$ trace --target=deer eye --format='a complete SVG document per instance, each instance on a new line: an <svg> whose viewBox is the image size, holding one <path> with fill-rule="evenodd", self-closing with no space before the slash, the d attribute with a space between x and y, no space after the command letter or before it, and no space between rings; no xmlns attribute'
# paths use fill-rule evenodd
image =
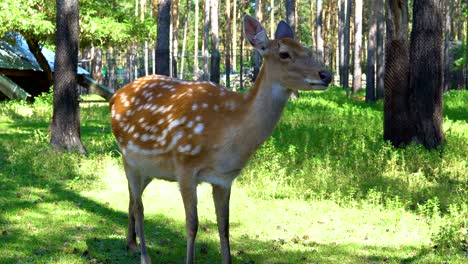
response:
<svg viewBox="0 0 468 264"><path fill-rule="evenodd" d="M280 51L279 56L281 59L286 59L290 58L290 56L288 52L281 52Z"/></svg>

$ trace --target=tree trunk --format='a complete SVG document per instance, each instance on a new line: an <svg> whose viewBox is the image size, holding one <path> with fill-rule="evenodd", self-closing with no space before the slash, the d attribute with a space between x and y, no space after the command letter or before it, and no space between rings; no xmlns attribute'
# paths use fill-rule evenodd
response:
<svg viewBox="0 0 468 264"><path fill-rule="evenodd" d="M274 0L270 0L270 36L274 36L275 30L275 25L276 27L274 20L275 7Z"/></svg>
<svg viewBox="0 0 468 264"><path fill-rule="evenodd" d="M339 33L338 37L339 45L339 70L340 84L343 88L344 86L344 50L345 46L344 43L345 23L345 9L346 11L345 4L345 0L339 0Z"/></svg>
<svg viewBox="0 0 468 264"><path fill-rule="evenodd" d="M355 4L354 29L354 56L353 79L353 93L355 93L361 89L362 89L362 78L361 59L362 37L362 14L363 4L362 0L355 0Z"/></svg>
<svg viewBox="0 0 468 264"><path fill-rule="evenodd" d="M233 71L236 71L237 67L237 36L238 38L237 30L238 32L237 25L237 19L238 21L237 14L237 0L234 0L233 3L233 13L232 20L233 24L232 33L232 52L233 50L232 59L232 63L231 63Z"/></svg>
<svg viewBox="0 0 468 264"><path fill-rule="evenodd" d="M443 142L444 138L442 127L442 78L443 74L442 59L442 46L443 4L437 0L414 0L413 11L413 29L411 35L410 58L410 82L409 86L410 90L409 97L410 109L412 116L412 121L415 125L415 132L416 140L428 149L432 149L437 147Z"/></svg>
<svg viewBox="0 0 468 264"><path fill-rule="evenodd" d="M34 56L37 61L39 65L43 70L46 75L49 86L50 87L53 83L53 74L51 69L47 60L42 53L42 49L39 44L39 41L26 36L25 38L29 49Z"/></svg>
<svg viewBox="0 0 468 264"><path fill-rule="evenodd" d="M295 36L296 36L296 23L295 25L296 20L295 16L296 12L295 13L296 5L295 0L287 0L285 1L286 15L286 21L290 26L293 31ZM273 34L272 36L274 36Z"/></svg>
<svg viewBox="0 0 468 264"><path fill-rule="evenodd" d="M408 31L408 7L407 0L386 0L387 28L387 42L385 56L385 61L384 116L384 139L390 141L396 147L407 144L411 141L413 134L413 129L409 114L408 97L409 73L409 54Z"/></svg>
<svg viewBox="0 0 468 264"><path fill-rule="evenodd" d="M209 54L209 33L210 13L210 0L205 0L204 11L204 27L203 48L203 78L201 79L206 80L206 81L210 79L209 74L208 56Z"/></svg>
<svg viewBox="0 0 468 264"><path fill-rule="evenodd" d="M385 83L384 85L385 71L385 57L384 50L385 52L384 43L385 28L384 13L384 0L375 0L375 13L377 17L377 35L376 39L377 45L376 78L376 93L377 99L384 99L384 89Z"/></svg>
<svg viewBox="0 0 468 264"><path fill-rule="evenodd" d="M173 10L172 8L173 13L172 18L172 37L172 76L177 78L178 76L177 70L178 56L178 42L179 22L179 21L178 0L173 0L172 5Z"/></svg>
<svg viewBox="0 0 468 264"><path fill-rule="evenodd" d="M220 75L220 63L219 42L219 26L218 28L219 21L218 14L219 10L218 5L218 1L211 1L211 37L212 41L211 52L211 61L210 80L215 83L219 83Z"/></svg>
<svg viewBox="0 0 468 264"><path fill-rule="evenodd" d="M262 59L260 53L255 49L254 48L253 59L254 64L253 75L253 81L256 80L257 77L260 70L261 63ZM261 2L260 0L255 0L255 17L258 21L262 21Z"/></svg>
<svg viewBox="0 0 468 264"><path fill-rule="evenodd" d="M316 9L317 7L316 14L316 46L317 44L316 49L318 58L320 62L323 62L324 51L323 42L322 32L323 16L322 7L323 9L323 1L321 0L317 0Z"/></svg>
<svg viewBox="0 0 468 264"><path fill-rule="evenodd" d="M351 0L345 0L346 2L345 22L344 33L344 57L343 78L343 87L347 93L347 97L351 96L350 95L349 82L349 76L350 54L350 30L351 22L350 24L351 10Z"/></svg>
<svg viewBox="0 0 468 264"><path fill-rule="evenodd" d="M170 74L170 62L169 64L170 56L170 44L169 42L171 14L170 15L171 0L159 0L158 5L158 22L157 33L156 56L156 74L159 74L169 76Z"/></svg>
<svg viewBox="0 0 468 264"><path fill-rule="evenodd" d="M185 78L184 77L184 73L185 55L187 39L188 27L188 22L190 19L190 0L187 0L186 3L186 18L184 24L184 31L182 48L181 61L181 65L180 78L183 79L187 79Z"/></svg>
<svg viewBox="0 0 468 264"><path fill-rule="evenodd" d="M98 84L102 84L103 79L102 68L102 49L100 48L96 48L95 51L95 55L92 61L92 77Z"/></svg>
<svg viewBox="0 0 468 264"><path fill-rule="evenodd" d="M225 79L226 87L230 89L230 83L231 63L231 37L232 39L231 32L231 26L232 16L231 9L230 0L227 0L226 3L225 9L226 23L225 44Z"/></svg>
<svg viewBox="0 0 468 264"><path fill-rule="evenodd" d="M193 69L193 79L198 80L199 78L198 53L199 49L198 46L199 24L199 0L195 0L194 2L195 8L195 15L194 22L195 20L194 31L194 55L193 60L194 58Z"/></svg>
<svg viewBox="0 0 468 264"><path fill-rule="evenodd" d="M144 72L145 76L149 74L148 68L148 41L145 40L144 43L143 50L144 68ZM143 22L144 22L146 10L146 0L140 0L140 21Z"/></svg>
<svg viewBox="0 0 468 264"><path fill-rule="evenodd" d="M444 30L445 34L444 49L444 65L443 86L443 90L447 92L450 88L451 75L450 62L450 46L452 34L451 33L451 22L450 24L451 18L452 4L452 0L449 0L450 3L446 5L445 16L445 26Z"/></svg>
<svg viewBox="0 0 468 264"><path fill-rule="evenodd" d="M87 156L88 154L81 141L80 124L80 117L77 87L78 46L79 34L79 15L78 0L72 0L67 1L61 0L57 0L57 10L56 23L57 27L56 36L56 50L54 80L54 104L51 128L51 137L50 144L58 151L72 151L77 150L81 153Z"/></svg>
<svg viewBox="0 0 468 264"><path fill-rule="evenodd" d="M375 10L374 6L377 4L373 1L370 1L368 21L369 21L368 43L367 52L368 53L367 58L366 84L366 102L375 102L375 52L376 42L377 22L377 18L375 14Z"/></svg>

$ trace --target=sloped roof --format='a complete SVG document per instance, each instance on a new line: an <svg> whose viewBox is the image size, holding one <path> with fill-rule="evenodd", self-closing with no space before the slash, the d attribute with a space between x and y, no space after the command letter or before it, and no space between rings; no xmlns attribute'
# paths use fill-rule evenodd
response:
<svg viewBox="0 0 468 264"><path fill-rule="evenodd" d="M24 70L43 71L36 59L29 49L25 39L19 34L15 33L10 33L9 38L13 38L16 43L13 44L4 40L0 40L0 68L11 69ZM54 68L55 53L52 51L42 46L42 53L48 62L50 67L53 72ZM89 74L89 72L82 68L78 66L78 74Z"/></svg>

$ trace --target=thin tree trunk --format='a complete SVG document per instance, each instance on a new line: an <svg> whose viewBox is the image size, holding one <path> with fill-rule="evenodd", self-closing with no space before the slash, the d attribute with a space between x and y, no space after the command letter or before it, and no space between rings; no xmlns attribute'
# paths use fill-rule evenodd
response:
<svg viewBox="0 0 468 264"><path fill-rule="evenodd" d="M344 86L344 72L343 74L344 68L344 47L345 49L344 40L345 19L345 9L346 11L345 4L345 0L339 0L339 38L338 36L339 42L339 68L340 84L343 88Z"/></svg>
<svg viewBox="0 0 468 264"><path fill-rule="evenodd" d="M311 33L311 46L312 46L314 50L316 50L315 46L315 35L314 31L315 27L315 22L314 13L315 15L314 8L314 4L315 0L310 0L309 20L309 25Z"/></svg>
<svg viewBox="0 0 468 264"><path fill-rule="evenodd" d="M363 4L362 0L355 0L355 14L354 18L355 24L355 30L354 34L355 38L354 45L354 56L353 79L353 93L355 93L361 89L362 89L362 77L361 60L362 38L362 14Z"/></svg>
<svg viewBox="0 0 468 264"><path fill-rule="evenodd" d="M231 63L233 71L237 71L238 67L237 66L237 51L238 45L237 38L241 36L238 33L237 25L238 17L238 11L237 0L233 0L233 17L232 21L233 25L232 30L232 63Z"/></svg>
<svg viewBox="0 0 468 264"><path fill-rule="evenodd" d="M317 43L316 49L317 55L318 57L320 62L323 62L324 58L324 47L322 34L323 18L323 9L322 11L323 5L323 1L321 0L317 0L316 9L316 45Z"/></svg>
<svg viewBox="0 0 468 264"><path fill-rule="evenodd" d="M144 72L145 76L149 74L148 67L148 41L146 40L145 39L143 49L144 67ZM143 24L145 18L146 8L146 0L140 0L140 20Z"/></svg>
<svg viewBox="0 0 468 264"><path fill-rule="evenodd" d="M451 18L452 4L452 0L448 0L450 3L446 5L445 16L445 26L444 33L445 31L444 52L444 65L443 86L443 90L447 92L450 88L451 77L450 64L450 53L451 31L451 22L450 24Z"/></svg>
<svg viewBox="0 0 468 264"><path fill-rule="evenodd" d="M349 81L349 76L350 54L350 36L351 36L350 32L351 22L350 24L351 10L352 0L345 0L346 2L345 24L344 31L344 55L343 76L343 87L345 90L348 98L350 96Z"/></svg>
<svg viewBox="0 0 468 264"><path fill-rule="evenodd" d="M170 37L170 21L171 13L170 15L171 0L159 0L158 5L158 25L157 29L156 60L156 74L159 74L169 76L170 74L170 45L169 41Z"/></svg>
<svg viewBox="0 0 468 264"><path fill-rule="evenodd" d="M219 83L220 75L220 63L219 42L219 26L218 28L219 21L218 14L219 10L218 5L218 1L211 1L211 36L212 40L211 53L211 61L210 80L215 83Z"/></svg>
<svg viewBox="0 0 468 264"><path fill-rule="evenodd" d="M255 49L254 48L253 60L254 64L253 75L253 80L257 80L256 79L260 70L261 62L262 59L260 53ZM260 0L255 0L255 16L258 21L262 21L261 2Z"/></svg>
<svg viewBox="0 0 468 264"><path fill-rule="evenodd" d="M210 79L209 74L208 60L209 50L209 33L210 13L210 0L205 0L204 11L204 27L203 48L203 80L208 80Z"/></svg>
<svg viewBox="0 0 468 264"><path fill-rule="evenodd" d="M286 15L286 22L289 24L295 35L296 38L296 25L295 23L296 21L295 15L296 13L295 8L296 10L296 5L295 0L287 0L285 1Z"/></svg>
<svg viewBox="0 0 468 264"><path fill-rule="evenodd" d="M375 14L375 9L374 7L376 3L372 1L370 1L368 21L369 21L368 43L367 52L367 60L366 83L366 102L375 102L375 54L376 42L377 22L377 18Z"/></svg>
<svg viewBox="0 0 468 264"><path fill-rule="evenodd" d="M412 121L415 126L415 135L418 142L422 144L428 149L433 149L442 144L444 137L442 129L442 78L443 74L442 51L443 6L440 0L414 0L413 11L413 29L411 34L410 57L410 80L409 87L410 91L409 95L410 111L412 115Z"/></svg>
<svg viewBox="0 0 468 264"><path fill-rule="evenodd" d="M181 68L180 74L180 78L182 79L186 79L184 77L184 73L185 55L187 39L188 27L188 22L190 19L190 0L187 0L186 3L186 17L184 25L184 31L182 49L181 60L181 64L180 68Z"/></svg>
<svg viewBox="0 0 468 264"><path fill-rule="evenodd" d="M225 76L226 87L229 88L231 87L230 81L231 65L231 37L232 39L231 32L231 27L232 15L230 1L232 0L227 0L226 3L225 9L226 23L225 44Z"/></svg>
<svg viewBox="0 0 468 264"><path fill-rule="evenodd" d="M270 36L274 36L275 30L275 24L274 20L275 7L274 0L270 0Z"/></svg>
<svg viewBox="0 0 468 264"><path fill-rule="evenodd" d="M80 115L77 88L78 45L79 35L79 9L77 0L71 0L67 1L61 0L57 0L57 10L56 23L57 27L56 36L56 50L54 78L54 101L53 114L51 128L51 137L50 144L58 151L72 151L77 150L81 153L87 156L88 154L81 141L80 122Z"/></svg>
<svg viewBox="0 0 468 264"><path fill-rule="evenodd" d="M178 42L179 22L179 15L178 4L178 0L173 0L173 6L172 4L173 10L172 17L173 21L172 26L172 76L177 78L178 76L177 72L178 54Z"/></svg>
<svg viewBox="0 0 468 264"><path fill-rule="evenodd" d="M102 68L102 49L100 48L95 48L95 56L93 57L92 66L92 77L97 83L102 84L103 79Z"/></svg>
<svg viewBox="0 0 468 264"><path fill-rule="evenodd" d="M375 7L377 19L377 33L376 40L377 44L376 79L376 93L377 99L384 99L385 73L385 55L384 50L385 52L384 41L385 30L384 11L384 0L375 0Z"/></svg>
<svg viewBox="0 0 468 264"><path fill-rule="evenodd" d="M198 80L199 78L199 72L198 55L199 49L198 45L199 39L198 41L199 31L199 0L195 0L194 2L195 8L195 15L194 22L195 20L194 31L194 52L193 75L193 79Z"/></svg>

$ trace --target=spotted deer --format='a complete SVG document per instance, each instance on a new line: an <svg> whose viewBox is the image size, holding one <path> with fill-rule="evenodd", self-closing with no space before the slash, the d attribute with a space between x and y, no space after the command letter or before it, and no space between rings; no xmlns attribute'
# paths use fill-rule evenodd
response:
<svg viewBox="0 0 468 264"><path fill-rule="evenodd" d="M314 59L312 52L294 40L291 28L283 21L279 23L273 40L269 40L263 27L255 18L245 15L243 19L245 35L248 41L264 57L264 62L252 89L244 94L235 93L213 82L185 81L159 75L146 76L131 83L116 92L110 102L112 121L112 129L121 151L129 189L129 208L127 242L128 249L134 251L138 249L136 239L138 234L141 247L141 263L150 263L144 236L142 193L153 178L163 179L178 182L186 214L186 232L187 236L186 263L194 263L194 243L198 228L197 201L197 185L202 182L211 183L221 247L222 263L231 263L229 236L229 204L232 182L240 173L252 154L271 134L281 115L291 93L295 90L321 90L326 89L331 80L331 75Z"/></svg>

